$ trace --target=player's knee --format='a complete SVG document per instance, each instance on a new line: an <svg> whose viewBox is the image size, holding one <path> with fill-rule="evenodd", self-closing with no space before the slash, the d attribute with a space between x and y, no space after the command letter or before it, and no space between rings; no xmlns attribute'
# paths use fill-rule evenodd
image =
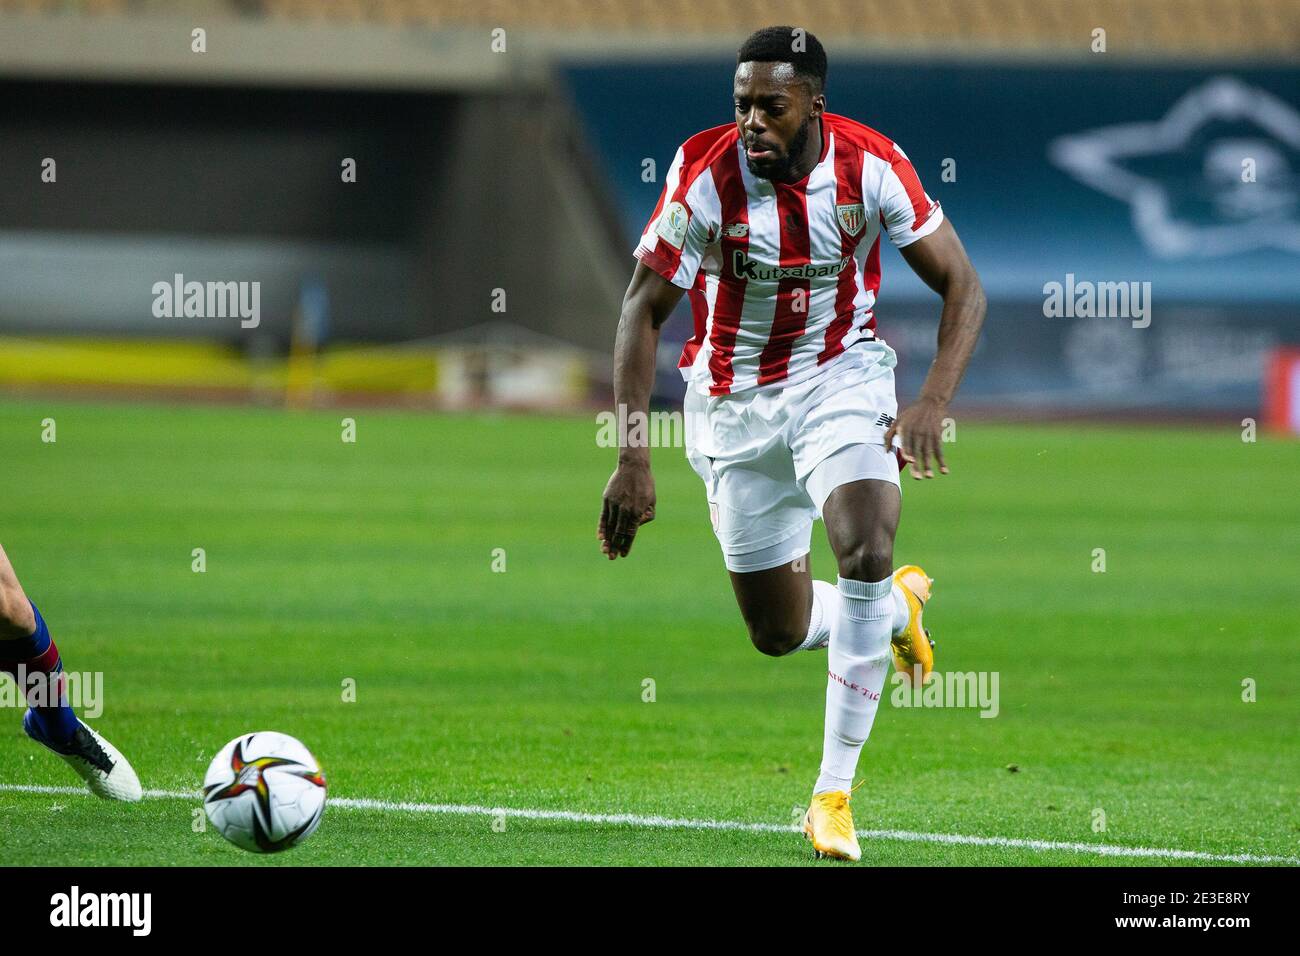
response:
<svg viewBox="0 0 1300 956"><path fill-rule="evenodd" d="M0 580L0 639L13 639L25 637L31 634L35 627L35 619L31 606L19 586L15 583Z"/></svg>
<svg viewBox="0 0 1300 956"><path fill-rule="evenodd" d="M806 635L801 633L796 633L794 629L784 625L772 622L749 622L748 626L750 639L756 649L767 656L782 656L791 652L802 643Z"/></svg>
<svg viewBox="0 0 1300 956"><path fill-rule="evenodd" d="M841 577L852 580L872 582L882 580L890 576L892 569L892 543L884 538L874 540L866 540L850 549L838 557L838 570Z"/></svg>

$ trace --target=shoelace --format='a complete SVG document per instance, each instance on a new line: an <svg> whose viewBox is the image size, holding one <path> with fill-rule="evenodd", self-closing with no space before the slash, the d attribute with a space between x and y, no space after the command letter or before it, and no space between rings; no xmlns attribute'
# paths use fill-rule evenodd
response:
<svg viewBox="0 0 1300 956"><path fill-rule="evenodd" d="M111 774L114 766L106 752L84 726L79 726L74 736L70 753L85 760L106 775Z"/></svg>
<svg viewBox="0 0 1300 956"><path fill-rule="evenodd" d="M834 800L825 802L829 819L835 829L846 834L853 832L852 818L849 809L850 795L865 783L865 777L858 784L854 785L847 794L839 790L828 795Z"/></svg>

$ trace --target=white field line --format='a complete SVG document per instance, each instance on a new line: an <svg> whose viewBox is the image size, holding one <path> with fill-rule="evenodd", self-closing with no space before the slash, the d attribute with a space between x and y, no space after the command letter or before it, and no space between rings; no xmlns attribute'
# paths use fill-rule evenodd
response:
<svg viewBox="0 0 1300 956"><path fill-rule="evenodd" d="M362 798L330 797L329 807L386 812L475 816L501 816L534 820L551 820L584 824L600 824L662 829L684 829L762 833L794 833L800 830L796 825L666 817L654 815L589 813L569 811L396 801ZM1199 851L1001 837L993 837L895 830L859 829L858 836L868 839L891 840L924 843L1068 852L1113 857L1148 858L1226 863L1278 863L1300 865L1300 857L1244 853L1218 854ZM0 784L0 792L87 796L88 792L81 787L8 784ZM202 796L196 791L145 790L146 798L200 801Z"/></svg>

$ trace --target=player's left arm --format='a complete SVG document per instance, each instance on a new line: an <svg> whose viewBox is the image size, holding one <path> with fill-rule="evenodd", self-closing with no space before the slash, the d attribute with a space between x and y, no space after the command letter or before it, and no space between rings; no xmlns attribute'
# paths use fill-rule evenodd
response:
<svg viewBox="0 0 1300 956"><path fill-rule="evenodd" d="M948 405L957 390L975 347L986 313L986 300L979 278L950 222L945 219L933 233L901 248L900 252L914 272L943 299L936 355L917 400L901 412L885 436L886 448L891 447L895 433L899 436L904 458L910 463L912 476L917 479L934 477L932 461L943 475L949 471L943 456L941 438L944 420L948 417Z"/></svg>

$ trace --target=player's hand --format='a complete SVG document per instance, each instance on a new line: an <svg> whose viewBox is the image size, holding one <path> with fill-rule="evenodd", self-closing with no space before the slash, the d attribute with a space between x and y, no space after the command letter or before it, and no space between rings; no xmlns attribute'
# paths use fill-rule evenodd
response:
<svg viewBox="0 0 1300 956"><path fill-rule="evenodd" d="M611 560L628 555L639 526L654 520L656 499L653 477L648 463L620 463L604 489L602 511L598 526L598 537L601 542L601 550Z"/></svg>
<svg viewBox="0 0 1300 956"><path fill-rule="evenodd" d="M947 413L947 404L940 399L922 397L902 411L887 432L884 439L886 450L891 450L895 434L899 439L904 460L910 465L912 477L916 479L935 477L931 462L938 467L940 474L947 474L949 470L942 455L942 433Z"/></svg>

